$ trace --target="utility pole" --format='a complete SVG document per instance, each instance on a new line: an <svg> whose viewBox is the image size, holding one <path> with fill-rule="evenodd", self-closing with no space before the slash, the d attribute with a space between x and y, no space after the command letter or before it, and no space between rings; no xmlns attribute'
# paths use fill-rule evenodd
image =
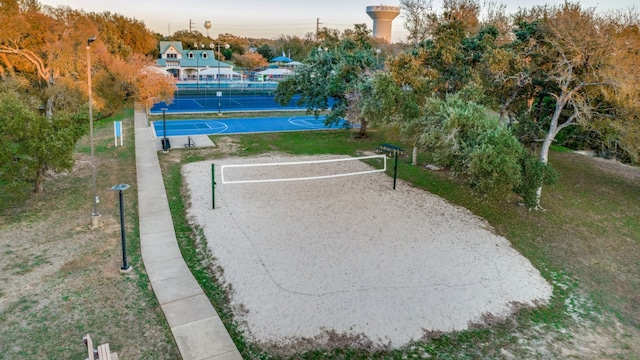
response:
<svg viewBox="0 0 640 360"><path fill-rule="evenodd" d="M189 21L189 32L192 32L193 21L191 18Z"/></svg>
<svg viewBox="0 0 640 360"><path fill-rule="evenodd" d="M317 18L316 29L316 40L318 39L319 33L320 22L320 18Z"/></svg>

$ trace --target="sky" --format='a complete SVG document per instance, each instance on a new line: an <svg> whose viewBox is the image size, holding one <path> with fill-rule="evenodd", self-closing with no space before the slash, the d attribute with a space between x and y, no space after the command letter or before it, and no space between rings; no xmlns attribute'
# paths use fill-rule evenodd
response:
<svg viewBox="0 0 640 360"><path fill-rule="evenodd" d="M205 21L211 21L212 26L208 33L212 38L217 38L218 34L228 33L240 36L271 39L283 35L296 35L301 37L310 32L314 34L318 20L321 27L343 30L357 24L365 23L371 30L374 22L366 13L366 6L381 5L399 6L399 0L388 0L383 2L364 0L324 0L320 1L298 0L229 0L223 1L199 0L40 0L40 4L56 6L62 5L91 12L109 11L142 21L153 31L165 35L190 28L206 35L207 31L204 26ZM586 7L594 7L599 11L626 9L636 4L638 0L586 0L579 3ZM550 4L561 4L565 0L496 0L500 3L507 4L507 12L514 12L521 7L528 8L535 5ZM391 42L399 42L406 41L407 33L403 26L404 20L400 14L393 22ZM442 0L433 0L433 6L437 9L441 6Z"/></svg>

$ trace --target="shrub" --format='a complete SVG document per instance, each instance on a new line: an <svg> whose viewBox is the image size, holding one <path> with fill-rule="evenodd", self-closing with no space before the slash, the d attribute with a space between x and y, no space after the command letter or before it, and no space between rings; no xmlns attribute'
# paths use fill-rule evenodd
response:
<svg viewBox="0 0 640 360"><path fill-rule="evenodd" d="M523 150L520 157L520 163L522 175L522 180L520 184L514 188L515 192L522 197L525 205L529 208L534 208L537 204L537 189L543 185L550 185L556 182L559 175L555 169L549 164L545 164L540 161L536 155L528 151Z"/></svg>
<svg viewBox="0 0 640 360"><path fill-rule="evenodd" d="M478 134L477 145L472 148L466 157L468 182L473 189L479 193L492 197L505 198L511 194L514 188L519 187L523 179L520 163L520 159L523 152L522 146L506 127L499 126L493 129Z"/></svg>
<svg viewBox="0 0 640 360"><path fill-rule="evenodd" d="M452 95L445 100L431 99L427 102L426 115L427 130L421 138L422 144L432 152L434 160L440 165L453 169L457 176L462 176L478 194L493 197L507 197L522 181L520 158L523 151L522 146L506 127L502 125L495 119L491 119L487 116L483 107L472 102L465 101L457 95Z"/></svg>

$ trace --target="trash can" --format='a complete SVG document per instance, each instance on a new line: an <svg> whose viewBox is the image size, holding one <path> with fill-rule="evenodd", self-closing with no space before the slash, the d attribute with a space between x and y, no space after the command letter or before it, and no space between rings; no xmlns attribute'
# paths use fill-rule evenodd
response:
<svg viewBox="0 0 640 360"><path fill-rule="evenodd" d="M162 150L165 151L169 149L170 147L170 143L169 139L165 137L161 139L162 146Z"/></svg>

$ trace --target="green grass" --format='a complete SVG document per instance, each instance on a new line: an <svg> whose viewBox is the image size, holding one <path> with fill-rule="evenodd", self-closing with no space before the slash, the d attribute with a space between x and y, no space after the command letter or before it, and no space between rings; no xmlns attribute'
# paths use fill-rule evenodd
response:
<svg viewBox="0 0 640 360"><path fill-rule="evenodd" d="M548 306L533 309L523 308L507 321L489 321L493 326L478 326L466 331L433 335L428 339L399 350L374 352L349 349L321 350L300 354L295 358L308 359L398 359L431 357L444 359L501 358L501 349L507 349L518 358L530 358L532 353L520 344L535 343L542 330L559 341L569 341L572 329L584 322L592 322L604 328L611 325L603 314L613 314L625 325L638 330L640 310L634 300L640 286L637 260L640 256L639 206L640 185L626 179L605 174L594 168L590 158L575 154L563 148L553 148L551 160L562 176L557 185L543 189L543 204L549 211L532 213L518 204L519 199L515 197L506 202L479 198L468 188L445 172L428 171L422 166L411 166L409 157L400 158L398 170L399 178L442 197L450 202L464 207L489 221L497 233L509 239L515 248L531 261L554 287L554 294ZM363 151L372 151L381 142L393 142L409 150L411 146L399 143L393 135L386 136L384 132L371 132L368 139L357 139L351 131L240 135L229 137L239 145L239 152L232 154L184 151L182 163L229 155L252 156L268 152L279 152L302 155L322 154L361 155ZM211 287L216 308L224 314L223 318L245 358L272 358L268 354L251 346L237 329L221 289L204 273L197 277L203 286ZM187 227L184 217L184 201L179 195L181 184L178 163L165 163L168 189L172 189L171 202L174 221L180 221L179 227ZM609 258L608 251L621 247L621 242L628 245L627 254L618 254L616 267L593 269L585 264ZM619 351L632 353L639 345L630 339ZM429 156L421 153L419 160L422 165L428 163ZM198 258L190 258L190 267L198 268ZM184 233L197 234L197 230L190 229Z"/></svg>
<svg viewBox="0 0 640 360"><path fill-rule="evenodd" d="M320 133L312 132L294 132L283 135L278 133L268 134L262 134L261 136L249 135L244 135L238 136L242 151L239 155L246 156L252 156L263 153L272 151L276 151L299 155L330 154L342 154L355 156L362 151L372 150L377 144L374 138L363 140L356 139L351 132L343 131L328 131Z"/></svg>
<svg viewBox="0 0 640 360"><path fill-rule="evenodd" d="M549 305L535 309L523 308L507 320L485 318L490 325L478 325L462 332L426 334L422 340L398 350L372 351L349 349L323 349L297 354L296 359L479 359L504 358L502 351L508 351L516 358L560 358L559 348L570 342L583 324L596 339L610 338L601 351L610 351L585 357L631 359L640 355L640 262L640 184L636 178L621 176L594 159L554 147L550 159L561 175L557 184L543 189L544 212L531 212L519 205L516 197L506 201L494 201L480 198L446 172L427 171L421 166L429 162L429 154L420 154L419 166L411 166L409 157L400 158L398 177L418 187L423 188L484 218L519 251L533 263L554 287L554 295ZM99 210L111 231L90 232L86 228L89 211L90 176L87 166L64 176L46 182L44 194L34 196L27 191L24 199L8 205L8 192L0 192L0 234L5 236L0 266L3 271L0 281L26 276L51 268L55 260L49 252L72 249L74 257L40 278L39 283L21 289L29 295L18 296L0 312L0 359L62 358L85 358L81 334L89 331L97 342L109 342L122 358L151 359L173 359L179 357L177 349L146 276L140 256L132 121L127 112L123 117L125 128L125 147L113 147L112 118L96 121L96 145L98 190L101 197ZM398 141L397 135L391 132L373 131L368 139L356 139L354 133L346 131L326 131L214 137L214 142L224 139L235 142L240 150L236 153L224 153L218 148L176 150L161 158L167 192L177 235L185 260L216 308L244 357L248 359L266 359L279 358L248 342L233 318L226 289L215 281L223 269L207 266L214 261L205 250L202 230L190 227L185 217L185 199L180 170L181 164L229 156L251 156L272 152L306 155L321 154L360 155L365 151L373 151L380 143L389 142L403 146L409 153L411 147ZM128 276L112 275L119 264L119 235L117 197L109 188L118 183L129 183L133 188L125 193L128 256L134 271ZM90 142L86 136L76 145L76 153L86 159ZM536 353L544 341L552 341L549 352ZM0 296L15 295L2 288Z"/></svg>
<svg viewBox="0 0 640 360"><path fill-rule="evenodd" d="M120 358L141 359L179 359L179 352L145 273L140 254L137 209L135 152L131 111L121 115L125 132L125 146L115 148L113 141L113 118L101 119L95 126L97 177L97 189L100 199L98 209L104 226L91 231L88 226L91 212L91 177L87 159L89 139L85 136L77 144L75 150L78 160L76 170L48 180L43 194L30 195L12 207L0 209L0 243L3 255L0 259L0 283L3 305L0 309L0 359L85 359L87 353L81 337L89 332L97 344L109 342L112 350L119 353ZM121 260L118 196L109 188L118 183L128 183L133 187L125 193L125 215L128 263L134 268L130 274L122 275L118 272Z"/></svg>

